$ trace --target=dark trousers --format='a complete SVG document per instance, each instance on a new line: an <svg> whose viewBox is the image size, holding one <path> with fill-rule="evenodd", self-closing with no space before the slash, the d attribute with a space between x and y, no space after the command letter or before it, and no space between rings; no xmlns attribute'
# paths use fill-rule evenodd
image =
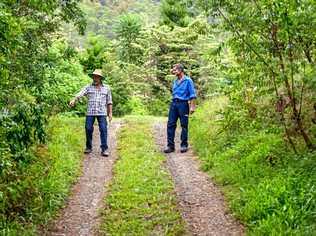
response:
<svg viewBox="0 0 316 236"><path fill-rule="evenodd" d="M168 147L174 148L175 146L174 140L178 117L180 119L181 129L182 127L181 134L181 147L188 147L188 130L189 110L189 105L187 101L172 101L171 105L170 106L168 119L167 130L167 137Z"/></svg>
<svg viewBox="0 0 316 236"><path fill-rule="evenodd" d="M88 149L92 149L92 140L93 134L95 117L98 121L99 128L100 134L101 146L100 146L102 150L106 150L108 148L107 141L107 123L106 116L86 116L85 128L86 132L86 148Z"/></svg>

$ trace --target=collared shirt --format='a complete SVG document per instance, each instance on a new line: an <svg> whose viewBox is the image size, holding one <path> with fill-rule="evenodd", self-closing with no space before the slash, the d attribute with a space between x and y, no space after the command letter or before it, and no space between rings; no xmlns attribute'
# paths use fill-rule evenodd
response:
<svg viewBox="0 0 316 236"><path fill-rule="evenodd" d="M82 97L84 96L88 97L87 115L92 116L98 116L102 115L106 116L107 114L107 105L112 104L112 96L110 88L106 85L102 85L98 88L92 84L83 88L76 96L76 100L78 100Z"/></svg>
<svg viewBox="0 0 316 236"><path fill-rule="evenodd" d="M172 96L173 94L173 99L187 100L191 100L196 98L196 94L193 81L192 80L190 77L185 75L183 79L179 80L180 79L176 79L173 83L173 89Z"/></svg>

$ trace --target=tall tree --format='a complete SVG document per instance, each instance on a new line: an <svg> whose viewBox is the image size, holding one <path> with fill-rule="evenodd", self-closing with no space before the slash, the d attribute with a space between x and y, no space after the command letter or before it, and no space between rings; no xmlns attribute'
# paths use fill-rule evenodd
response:
<svg viewBox="0 0 316 236"><path fill-rule="evenodd" d="M138 43L141 37L141 33L142 27L140 18L134 14L125 14L120 17L119 22L116 28L117 39L119 47L118 47L120 59L125 62L129 63L138 64L142 63L142 57L143 51L141 47Z"/></svg>
<svg viewBox="0 0 316 236"><path fill-rule="evenodd" d="M181 0L163 0L161 6L161 24L167 25L173 28L175 26L185 27L189 25L190 19L187 1Z"/></svg>

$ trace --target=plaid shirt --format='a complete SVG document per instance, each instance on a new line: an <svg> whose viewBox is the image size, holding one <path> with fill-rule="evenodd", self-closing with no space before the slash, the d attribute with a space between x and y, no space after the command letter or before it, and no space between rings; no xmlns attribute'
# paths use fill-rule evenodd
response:
<svg viewBox="0 0 316 236"><path fill-rule="evenodd" d="M88 97L88 101L87 114L85 115L92 116L100 116L107 115L107 105L112 104L112 97L111 92L109 86L105 85L101 85L99 89L95 86L93 84L85 87L76 95L75 99L78 100L82 97L84 96Z"/></svg>

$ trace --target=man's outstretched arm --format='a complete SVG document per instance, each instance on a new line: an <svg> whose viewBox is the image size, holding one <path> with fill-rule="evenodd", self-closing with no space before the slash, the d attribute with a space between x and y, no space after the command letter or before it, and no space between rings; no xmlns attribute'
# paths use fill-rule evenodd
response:
<svg viewBox="0 0 316 236"><path fill-rule="evenodd" d="M75 105L76 101L80 100L79 99L87 94L87 90L88 86L85 87L76 95L74 99L72 99L69 103L70 106L73 107Z"/></svg>

